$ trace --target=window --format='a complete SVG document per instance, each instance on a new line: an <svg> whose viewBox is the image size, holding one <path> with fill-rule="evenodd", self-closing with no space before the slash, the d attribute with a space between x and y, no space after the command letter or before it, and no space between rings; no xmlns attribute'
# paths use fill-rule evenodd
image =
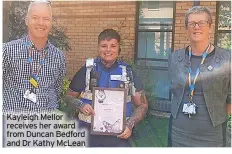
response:
<svg viewBox="0 0 232 154"><path fill-rule="evenodd" d="M148 10L150 11L155 10L153 11L157 10L158 12L159 8L159 1L151 1L150 4L152 5L148 5Z"/></svg>
<svg viewBox="0 0 232 154"><path fill-rule="evenodd" d="M216 45L229 50L231 49L231 29L231 1L220 1L222 2L217 2L217 20L215 20L219 22L216 22L216 36L215 43Z"/></svg>
<svg viewBox="0 0 232 154"><path fill-rule="evenodd" d="M136 63L139 65L148 66L152 67L153 72L151 72L155 81L155 92L156 98L166 99L170 99L169 92L169 88L168 69L168 56L172 49L173 45L172 37L173 31L173 14L174 2L168 1L142 1L138 3L138 8L137 33L137 43L136 47L137 51L136 56Z"/></svg>

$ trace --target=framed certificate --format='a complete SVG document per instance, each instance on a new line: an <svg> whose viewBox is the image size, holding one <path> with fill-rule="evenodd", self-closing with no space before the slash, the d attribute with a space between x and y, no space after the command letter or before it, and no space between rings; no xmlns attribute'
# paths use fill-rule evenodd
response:
<svg viewBox="0 0 232 154"><path fill-rule="evenodd" d="M95 116L91 116L91 134L104 135L111 135L116 136L124 131L126 119L126 89L120 88L104 88L94 87L93 90L93 99L92 97L93 103L93 108L95 112Z"/></svg>

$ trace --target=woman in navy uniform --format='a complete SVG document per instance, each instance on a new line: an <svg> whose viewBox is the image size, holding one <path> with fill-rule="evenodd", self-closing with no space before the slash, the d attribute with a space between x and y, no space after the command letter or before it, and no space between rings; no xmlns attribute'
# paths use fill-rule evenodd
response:
<svg viewBox="0 0 232 154"><path fill-rule="evenodd" d="M125 130L118 137L114 136L96 135L89 134L89 140L88 145L91 147L129 147L130 145L128 140L131 135L133 127L141 121L147 112L148 106L142 83L136 74L132 71L131 67L122 61L118 60L118 56L120 52L120 36L115 30L111 29L106 29L100 33L98 37L98 52L99 56L94 59L86 59L86 65L81 68L74 76L71 82L66 98L66 102L75 104L79 111L79 125L80 125L88 129L90 129L91 118L90 118L94 111L91 105L92 103L92 87L117 88L126 88L129 93L127 93L126 114L127 118ZM134 105L136 109L132 110L132 102Z"/></svg>

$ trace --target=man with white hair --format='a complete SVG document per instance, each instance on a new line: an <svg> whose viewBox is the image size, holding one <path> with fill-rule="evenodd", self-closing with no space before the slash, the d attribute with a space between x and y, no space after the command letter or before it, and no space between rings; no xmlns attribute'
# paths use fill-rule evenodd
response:
<svg viewBox="0 0 232 154"><path fill-rule="evenodd" d="M19 39L11 41L3 45L3 113L32 113L44 111L55 111L59 106L60 97L59 98L65 73L65 58L63 52L50 43L48 39L48 35L52 27L52 12L50 2L44 1L32 1L29 6L25 20L28 30L27 36Z"/></svg>
<svg viewBox="0 0 232 154"><path fill-rule="evenodd" d="M52 27L52 10L49 2L40 0L31 2L28 8L28 11L25 20L28 30L27 36L19 39L11 41L3 45L3 124L3 146L10 146L11 141L15 141L16 138L8 135L10 132L19 130L26 132L42 132L45 130L40 128L41 123L45 124L60 123L68 122L63 120L51 120L43 117L51 117L55 115L63 118L65 115L58 111L61 90L64 76L65 76L65 58L63 52L50 43L48 39L48 35ZM36 126L28 129L26 128L17 129L15 125L28 125ZM34 140L41 139L32 137L27 138L28 143L34 143ZM50 137L46 139L51 141L49 143L55 142L56 138ZM29 117L31 116L39 117L35 120L32 120L24 117ZM25 146L41 146L38 144L29 144ZM51 128L46 130L46 132L51 131L55 131ZM45 146L53 147L52 144L46 144ZM9 123L13 127L7 127ZM21 114L24 114L23 119ZM16 116L17 120L14 120ZM25 116L29 114L32 115Z"/></svg>

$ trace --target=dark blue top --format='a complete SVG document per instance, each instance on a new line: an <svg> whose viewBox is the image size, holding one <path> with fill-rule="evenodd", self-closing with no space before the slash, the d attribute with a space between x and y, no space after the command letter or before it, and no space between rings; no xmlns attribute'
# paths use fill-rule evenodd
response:
<svg viewBox="0 0 232 154"><path fill-rule="evenodd" d="M208 147L213 147L222 146L223 142L222 125L218 125L214 128L209 115L208 109L205 102L204 95L201 83L201 82L198 75L198 77L196 81L195 89L193 98L193 102L198 106L197 114L191 116L189 119L187 114L182 113L183 105L186 101L187 103L189 99L189 86L188 79L185 85L185 89L181 104L177 114L177 118L173 119L172 134L172 146L176 146L180 147L186 146L191 147L191 146L195 147L199 147L203 146ZM199 66L201 62L202 58L202 56L196 56L192 55L191 60L191 68L193 73L195 74L196 70ZM214 50L206 57L206 61L211 61L213 58L215 54L215 50ZM191 76L191 79L194 79L195 76ZM188 50L186 50L186 54L188 54Z"/></svg>
<svg viewBox="0 0 232 154"><path fill-rule="evenodd" d="M78 72L77 71L73 78L69 86L69 87L72 91L79 92L79 93L83 91L85 89L86 85L85 81L86 79L86 66L84 66L80 68ZM143 85L140 79L133 70L132 72L134 83L134 85L136 89L136 92L142 91L144 89L143 86ZM107 68L104 66L105 65L101 63L101 67L103 67L103 69L111 71L110 70L116 67L118 67L118 65L119 65L117 61L109 68Z"/></svg>

